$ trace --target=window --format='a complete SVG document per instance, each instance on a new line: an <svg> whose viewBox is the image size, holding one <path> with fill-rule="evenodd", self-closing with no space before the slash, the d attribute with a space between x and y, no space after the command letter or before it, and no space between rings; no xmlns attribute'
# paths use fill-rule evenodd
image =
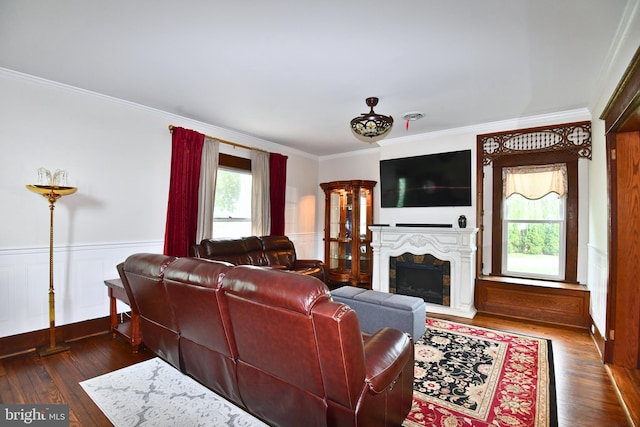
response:
<svg viewBox="0 0 640 427"><path fill-rule="evenodd" d="M237 238L251 235L251 205L252 177L250 167L250 160L227 155L220 154L219 166L217 171L214 207L214 217L212 233L215 238Z"/></svg>
<svg viewBox="0 0 640 427"><path fill-rule="evenodd" d="M502 271L503 275L535 277L558 280L564 280L565 228L565 214L567 179L566 165L562 164L536 166L525 166L513 168L503 168L503 188Z"/></svg>
<svg viewBox="0 0 640 427"><path fill-rule="evenodd" d="M566 198L550 193L540 199L536 200L530 200L519 194L514 194L505 200L504 208L502 257L503 255L502 271L503 275L535 277L564 280L565 220L565 210Z"/></svg>
<svg viewBox="0 0 640 427"><path fill-rule="evenodd" d="M490 258L490 275L539 278L544 277L577 284L578 256L578 159L591 159L591 121L584 121L486 134L477 136L478 169L484 171L478 175L477 196L477 224L481 230L477 237L479 260ZM544 191L532 197L521 198L504 189L505 169L543 166L563 165L566 169L566 192L558 198L548 194L553 191ZM530 255L541 250L550 257L548 264L558 265L545 271L536 266L534 261L524 261L524 266L518 264L518 253ZM491 195L485 198L485 169L490 169ZM477 267L478 275L486 274L484 266L480 263ZM483 257L483 248L490 248L490 256ZM491 226L485 229L485 218L489 219ZM547 248L543 249L545 245L537 242L546 239ZM537 239L535 245L525 239Z"/></svg>
<svg viewBox="0 0 640 427"><path fill-rule="evenodd" d="M575 282L577 271L577 159L566 157L558 153L546 153L537 155L515 156L498 160L494 165L494 211L501 215L494 215L493 228L492 274L505 276Z"/></svg>

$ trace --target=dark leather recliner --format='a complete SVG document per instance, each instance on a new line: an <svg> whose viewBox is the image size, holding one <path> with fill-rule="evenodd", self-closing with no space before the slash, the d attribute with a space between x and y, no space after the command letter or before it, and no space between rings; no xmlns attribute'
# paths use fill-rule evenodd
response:
<svg viewBox="0 0 640 427"><path fill-rule="evenodd" d="M287 274L275 270L263 271L254 267L243 266L229 270L222 282L231 325L238 349L238 384L244 402L251 411L273 425L312 426L400 426L411 409L413 389L414 350L411 338L399 330L389 328L381 329L364 341L355 311L343 304L332 301L327 287L314 278Z"/></svg>
<svg viewBox="0 0 640 427"><path fill-rule="evenodd" d="M287 236L252 236L237 239L206 239L197 244L192 245L190 249L191 255L196 257L229 262L235 265L249 265L269 267L285 270L316 277L327 284L329 278L327 266L321 260L309 259L297 259L295 245Z"/></svg>

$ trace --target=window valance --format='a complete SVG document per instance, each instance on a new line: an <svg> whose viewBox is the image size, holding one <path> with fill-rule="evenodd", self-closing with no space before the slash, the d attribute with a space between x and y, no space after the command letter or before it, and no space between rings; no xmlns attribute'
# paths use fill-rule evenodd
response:
<svg viewBox="0 0 640 427"><path fill-rule="evenodd" d="M552 192L557 193L559 197L563 197L567 192L567 171L566 164L560 163L561 164L539 165L531 165L515 167L507 167L503 168L503 194L506 199L513 194L520 194L527 199L536 200L541 198Z"/></svg>

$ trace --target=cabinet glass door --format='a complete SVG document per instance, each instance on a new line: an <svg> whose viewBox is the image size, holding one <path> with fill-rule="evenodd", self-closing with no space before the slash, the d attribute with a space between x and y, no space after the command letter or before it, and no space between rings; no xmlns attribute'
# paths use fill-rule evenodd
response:
<svg viewBox="0 0 640 427"><path fill-rule="evenodd" d="M376 182L355 180L353 181L337 181L320 184L321 188L325 191L325 262L329 268L329 281L336 286L342 283L348 283L355 286L370 286L372 263L372 254L370 246L370 232L367 227L373 220L372 192Z"/></svg>
<svg viewBox="0 0 640 427"><path fill-rule="evenodd" d="M353 199L351 194L343 190L335 190L330 193L329 198L330 207L329 210L330 217L329 228L329 237L330 253L329 268L338 272L347 272L351 270L351 263L352 259L351 248L351 240L353 228L353 221L352 214L353 210L352 201Z"/></svg>
<svg viewBox="0 0 640 427"><path fill-rule="evenodd" d="M372 204L371 192L369 189L361 188L359 192L359 196L360 216L359 220L360 230L359 256L360 260L359 272L361 277L365 280L371 275L372 269L372 250L370 245L371 241L371 233L367 226L370 225L372 217Z"/></svg>

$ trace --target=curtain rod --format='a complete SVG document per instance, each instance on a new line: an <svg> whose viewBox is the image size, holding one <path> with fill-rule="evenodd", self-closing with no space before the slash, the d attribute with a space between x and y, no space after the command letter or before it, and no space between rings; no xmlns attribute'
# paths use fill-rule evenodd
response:
<svg viewBox="0 0 640 427"><path fill-rule="evenodd" d="M234 147L258 151L262 152L269 153L268 151L261 149L248 146L233 142L214 137L213 136L205 135L205 137L212 139L214 139L222 143L230 145ZM170 133L172 133L174 126L169 124L168 128Z"/></svg>

